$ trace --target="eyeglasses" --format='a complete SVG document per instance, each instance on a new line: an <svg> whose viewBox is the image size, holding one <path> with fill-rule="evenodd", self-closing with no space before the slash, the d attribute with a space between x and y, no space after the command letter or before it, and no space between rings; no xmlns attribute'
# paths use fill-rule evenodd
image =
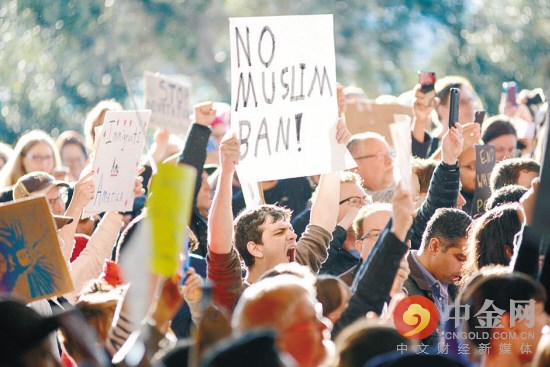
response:
<svg viewBox="0 0 550 367"><path fill-rule="evenodd" d="M395 159L395 155L396 156L394 151L391 151L387 152L381 152L374 154L367 155L353 158L357 161L358 160L373 158L375 158L378 160L383 160L387 158L385 157L388 157L393 160Z"/></svg>
<svg viewBox="0 0 550 367"><path fill-rule="evenodd" d="M53 161L54 157L51 155L47 155L45 156L37 154L35 154L29 153L24 156L35 162L49 162Z"/></svg>
<svg viewBox="0 0 550 367"><path fill-rule="evenodd" d="M380 236L381 232L381 231L377 229L372 229L374 230L369 231L359 238L360 241L365 239L370 238L376 239Z"/></svg>
<svg viewBox="0 0 550 367"><path fill-rule="evenodd" d="M57 203L61 203L65 204L67 200L68 196L68 191L65 189L60 189L59 195L57 197L50 199L48 199L48 204L49 202L50 207L54 207Z"/></svg>
<svg viewBox="0 0 550 367"><path fill-rule="evenodd" d="M365 205L369 202L367 197L365 196L361 197L357 196L352 196L350 197L345 199L339 202L339 205L343 204L347 202L354 206L361 206Z"/></svg>

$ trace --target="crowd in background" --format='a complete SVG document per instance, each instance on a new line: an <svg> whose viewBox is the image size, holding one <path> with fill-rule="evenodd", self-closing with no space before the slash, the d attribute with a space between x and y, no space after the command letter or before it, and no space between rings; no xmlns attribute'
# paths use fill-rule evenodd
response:
<svg viewBox="0 0 550 367"><path fill-rule="evenodd" d="M240 140L230 132L230 109L222 103L205 102L195 106L191 125L184 140L157 128L148 157L152 161L192 165L197 171L189 233L189 267L183 274L179 268L172 278L158 280L158 288L142 320L133 320L128 309L132 287L141 287L124 281L119 262L131 249L132 239L148 214L145 208L153 169L148 158L136 173L133 211L109 212L87 218L81 214L96 192L90 167L94 154L95 128L102 125L106 111L124 110L117 101L101 101L89 111L81 131L63 131L55 140L41 129L23 133L14 147L0 144L0 201L7 202L45 194L52 216L73 218L71 223L58 223L58 241L75 289L66 295L24 304L6 295L0 300L0 366L86 366L90 365L227 366L416 366L420 364L443 366L550 366L550 303L546 303L550 284L550 260L547 244L534 220L546 134L548 105L541 89L522 91L512 98L503 92L499 114L474 123L475 112L484 106L468 79L449 75L436 81L434 99L418 86L398 97L384 99L412 106L412 187L406 187L396 179L397 168L392 143L380 134L366 131L351 136L345 121L346 105L368 97L358 87L338 88L339 121L334 121L338 144L345 144L358 166L350 171L262 182L265 205L247 208L235 169L240 159ZM431 301L440 319L434 331L417 341L403 334L394 320L401 299L420 295ZM490 177L491 194L481 215L471 217L476 177L475 144L495 145L496 163ZM460 89L459 121L449 124L449 97L451 88ZM13 264L1 255L0 282L4 282ZM462 305L468 308L469 315L455 324ZM523 337L499 338L505 333ZM490 313L492 320L480 318Z"/></svg>

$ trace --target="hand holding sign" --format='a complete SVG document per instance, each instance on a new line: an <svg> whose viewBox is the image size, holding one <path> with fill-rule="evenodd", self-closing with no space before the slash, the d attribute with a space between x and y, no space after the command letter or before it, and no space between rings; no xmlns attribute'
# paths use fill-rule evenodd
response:
<svg viewBox="0 0 550 367"><path fill-rule="evenodd" d="M445 134L442 141L442 149L441 153L443 162L449 165L454 165L457 161L460 154L461 154L464 143L463 134L463 128L461 124L455 123L454 127L448 130Z"/></svg>
<svg viewBox="0 0 550 367"><path fill-rule="evenodd" d="M345 123L343 118L339 118L337 124L337 128L336 139L338 144L342 144L347 145L349 142L351 138L351 134Z"/></svg>
<svg viewBox="0 0 550 367"><path fill-rule="evenodd" d="M79 179L75 185L74 190L73 196L71 202L71 206L73 206L81 211L93 198L95 193L95 186L93 182L93 176L94 172L92 170Z"/></svg>

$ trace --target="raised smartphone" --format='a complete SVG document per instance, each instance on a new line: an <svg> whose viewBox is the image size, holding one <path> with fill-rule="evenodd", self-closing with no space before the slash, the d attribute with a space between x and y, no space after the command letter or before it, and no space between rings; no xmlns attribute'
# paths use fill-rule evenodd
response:
<svg viewBox="0 0 550 367"><path fill-rule="evenodd" d="M451 88L450 91L449 117L449 128L452 128L454 125L454 123L458 122L459 113L460 97L460 90L457 88Z"/></svg>

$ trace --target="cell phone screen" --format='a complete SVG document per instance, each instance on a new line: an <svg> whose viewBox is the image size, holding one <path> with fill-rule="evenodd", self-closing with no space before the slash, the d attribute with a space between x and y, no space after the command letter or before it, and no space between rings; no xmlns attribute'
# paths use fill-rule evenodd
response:
<svg viewBox="0 0 550 367"><path fill-rule="evenodd" d="M450 90L450 94L449 117L449 128L453 127L454 123L458 122L459 111L460 97L460 90L457 88L451 88Z"/></svg>

